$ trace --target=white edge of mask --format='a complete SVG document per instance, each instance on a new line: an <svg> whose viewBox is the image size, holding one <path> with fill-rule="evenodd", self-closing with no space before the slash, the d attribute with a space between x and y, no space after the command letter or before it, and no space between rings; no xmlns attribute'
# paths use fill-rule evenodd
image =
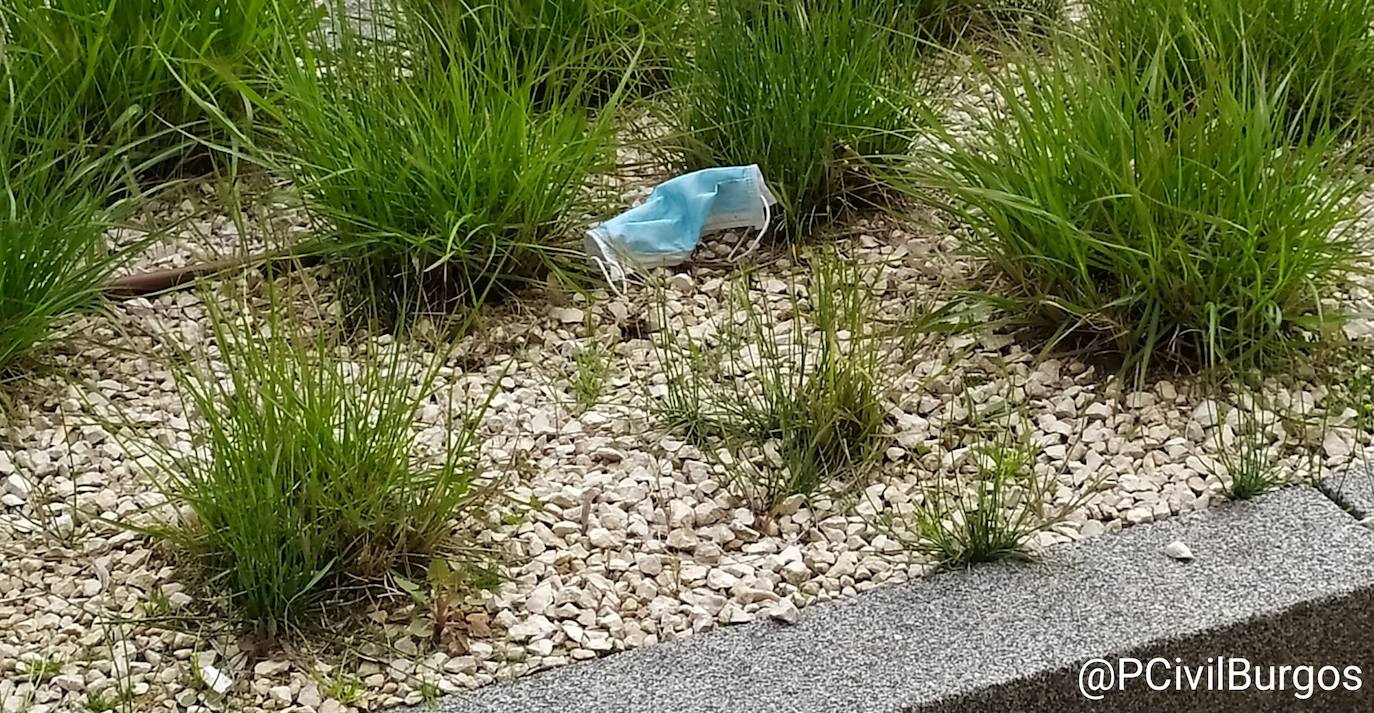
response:
<svg viewBox="0 0 1374 713"><path fill-rule="evenodd" d="M766 228L771 207L777 204L777 199L768 187L761 171L756 163L745 167L752 175L752 183L760 200L756 208L747 213L742 212L708 216L702 230L703 234L727 230L748 228L762 231Z"/></svg>

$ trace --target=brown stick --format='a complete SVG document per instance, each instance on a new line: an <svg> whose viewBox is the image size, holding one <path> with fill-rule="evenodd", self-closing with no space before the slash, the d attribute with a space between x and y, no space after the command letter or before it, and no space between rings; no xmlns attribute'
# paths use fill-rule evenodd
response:
<svg viewBox="0 0 1374 713"><path fill-rule="evenodd" d="M104 288L106 294L115 297L137 297L165 291L188 285L203 277L260 263L288 257L280 254L265 253L220 259L185 267L161 270L118 277L107 282ZM314 261L309 258L297 258L298 265Z"/></svg>

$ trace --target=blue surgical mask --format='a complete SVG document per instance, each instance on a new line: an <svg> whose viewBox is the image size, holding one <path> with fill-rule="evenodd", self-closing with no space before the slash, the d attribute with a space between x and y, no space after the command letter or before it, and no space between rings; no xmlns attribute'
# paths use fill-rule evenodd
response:
<svg viewBox="0 0 1374 713"><path fill-rule="evenodd" d="M632 272L652 267L676 265L686 261L705 233L723 230L751 228L759 231L746 252L754 250L768 225L776 199L767 187L757 165L704 169L676 177L656 186L644 203L586 231L585 249L590 259L598 264L612 285L623 283Z"/></svg>

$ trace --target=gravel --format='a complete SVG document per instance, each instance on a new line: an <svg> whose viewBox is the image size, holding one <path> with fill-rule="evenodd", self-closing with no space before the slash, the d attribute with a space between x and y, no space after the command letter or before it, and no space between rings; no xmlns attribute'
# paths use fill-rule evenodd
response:
<svg viewBox="0 0 1374 713"><path fill-rule="evenodd" d="M731 494L711 461L692 446L658 431L644 408L663 382L647 332L648 297L641 289L628 297L535 294L518 309L495 309L481 332L465 339L439 386L477 393L500 384L485 424L485 459L493 470L518 462L508 490L512 500L543 504L482 533L480 542L509 561L508 583L462 610L467 646L431 646L426 612L394 599L383 602L330 640L298 643L289 657L268 658L233 627L204 616L214 605L165 548L114 522L176 525L189 515L154 490L145 463L127 453L129 438L155 438L191 449L192 418L183 412L161 343L167 339L196 350L208 334L202 293L190 291L122 301L63 325L69 337L49 355L55 370L20 386L0 430L0 713L69 711L126 690L151 710L204 711L230 697L244 710L335 711L396 705L759 619L796 620L808 605L856 595L928 573L931 562L903 555L870 515L880 509L909 512L922 493L921 473L952 467L966 457L964 393L983 406L1011 391L1024 399L1042 470L1059 474L1053 500L1063 504L1101 486L1069 520L1039 535L1031 545L1040 550L1202 510L1222 499L1226 481L1216 451L1235 443L1239 415L1201 397L1200 386L1185 379L1158 380L1139 392L1126 389L1095 366L1074 357L1039 358L996 331L942 337L904 361L889 408L894 431L881 472L855 507L833 498L793 499L764 525ZM915 301L961 289L972 271L946 230L935 225L911 229L879 220L862 225L847 247L854 256L885 267L873 286L894 314ZM187 230L150 249L133 267L182 266L204 255L253 250L309 229L303 216L281 204L261 210L244 235L196 199L156 208L148 224L181 224ZM671 278L669 330L702 334L718 310L729 243L704 245L693 268ZM1267 436L1278 469L1293 479L1322 477L1361 452L1349 431L1330 430L1317 463L1280 444L1294 440L1277 425ZM599 404L582 411L568 388L574 353L596 342L609 350L611 373ZM1275 404L1315 407L1327 396L1322 386L1291 380L1268 384ZM443 412L421 414L422 440L439 438ZM299 285L330 283L326 270L316 269L287 278ZM1356 286L1348 297L1353 306L1373 314L1370 290ZM790 268L776 263L758 284L771 291ZM262 279L250 271L226 285L246 289Z"/></svg>

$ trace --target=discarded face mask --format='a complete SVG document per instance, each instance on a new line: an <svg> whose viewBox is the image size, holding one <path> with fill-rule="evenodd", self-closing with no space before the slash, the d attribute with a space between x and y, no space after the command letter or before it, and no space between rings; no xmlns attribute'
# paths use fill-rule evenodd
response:
<svg viewBox="0 0 1374 713"><path fill-rule="evenodd" d="M704 233L732 229L752 228L759 231L742 255L746 255L757 247L770 221L772 206L778 202L766 185L758 165L705 169L675 177L655 187L644 203L587 230L585 248L589 258L598 265L613 287L619 282L623 286L631 272L653 267L678 265L688 259Z"/></svg>

